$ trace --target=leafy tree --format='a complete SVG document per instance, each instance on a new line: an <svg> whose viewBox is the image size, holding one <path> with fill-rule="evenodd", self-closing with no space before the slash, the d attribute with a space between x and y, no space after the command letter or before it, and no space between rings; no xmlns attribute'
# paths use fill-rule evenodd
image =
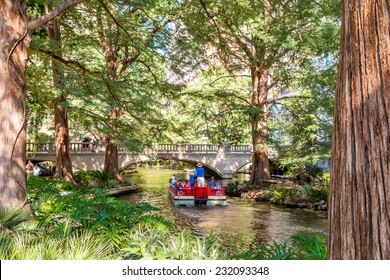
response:
<svg viewBox="0 0 390 280"><path fill-rule="evenodd" d="M251 82L251 103L247 110L252 128L252 142L254 147L252 167L251 183L259 184L261 180L270 178L268 158L268 143L269 131L267 125L267 119L269 111L269 101L272 91L277 95L287 88L290 80L290 71L294 71L306 57L315 55L319 47L314 48L318 42L317 37L323 29L324 24L332 27L327 18L331 10L329 1L309 1L305 0L293 1L234 1L213 1L199 0L197 1L185 1L187 14L182 20L188 28L190 34L197 40L203 43L210 56L208 66L223 65L232 74L246 74L250 76Z"/></svg>
<svg viewBox="0 0 390 280"><path fill-rule="evenodd" d="M166 127L165 120L161 114L159 100L163 94L169 98L174 89L165 81L164 61L157 52L167 39L164 31L164 24L160 25L159 21L166 23L171 19L163 19L153 13L162 15L162 11L152 11L159 8L159 3L131 3L120 1L98 1L88 5L88 11L81 9L68 13L61 18L62 46L61 55L46 42L42 40L37 48L39 52L52 57L57 66L62 65L63 81L57 84L62 99L59 105L64 111L70 110L73 117L73 126L81 127L83 131L90 131L99 139L104 138L107 145L105 170L119 176L117 162L118 153L117 142L126 148L135 152L139 151ZM78 28L83 25L83 29Z"/></svg>
<svg viewBox="0 0 390 280"><path fill-rule="evenodd" d="M2 126L0 134L0 191L1 195L0 200L1 206L5 208L28 208L28 203L26 195L26 176L25 172L26 154L26 139L25 116L26 90L25 69L28 49L30 45L32 32L38 27L43 25L73 6L86 1L87 0L72 0L64 1L49 13L41 17L28 21L26 1L22 0L8 0L0 2L0 25L3 27L0 32L1 39L0 46L1 51L0 58L0 101L0 122Z"/></svg>
<svg viewBox="0 0 390 280"><path fill-rule="evenodd" d="M271 140L278 153L277 161L280 166L288 169L292 174L306 173L321 160L328 160L330 157L330 145L332 124L333 104L336 80L336 69L337 59L333 58L337 53L337 47L329 57L317 57L302 67L299 74L304 77L298 78L291 86L292 90L285 91L285 94L272 101L271 107L272 117L269 123L271 134ZM333 37L339 32L335 29L335 34L330 37ZM334 44L338 44L336 39Z"/></svg>
<svg viewBox="0 0 390 280"><path fill-rule="evenodd" d="M164 62L158 53L163 43L166 39L164 33L165 25L170 21L169 14L164 14L165 10L160 1L144 3L139 3L124 1L99 1L90 7L90 12L83 11L83 19L90 31L79 35L83 41L84 50L79 46L74 49L83 64L90 64L88 76L83 76L83 83L84 91L78 96L81 100L78 106L82 105L83 114L89 115L89 123L95 122L104 138L106 145L105 171L113 174L119 178L118 159L118 142L136 153L153 138L166 126L160 111L160 100L162 95L171 96L172 88L165 80L166 72L164 68Z"/></svg>
<svg viewBox="0 0 390 280"><path fill-rule="evenodd" d="M249 143L250 139L250 130L247 116L245 113L249 104L248 83L248 79L244 77L238 78L231 75L222 68L215 69L201 72L196 80L187 84L179 100L170 103L167 107L167 112L175 125L171 130L175 133L170 138L183 143L196 143L229 144Z"/></svg>

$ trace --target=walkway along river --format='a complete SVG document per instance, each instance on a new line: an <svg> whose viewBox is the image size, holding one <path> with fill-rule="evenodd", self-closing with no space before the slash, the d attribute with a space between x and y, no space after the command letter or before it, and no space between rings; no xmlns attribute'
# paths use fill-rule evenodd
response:
<svg viewBox="0 0 390 280"><path fill-rule="evenodd" d="M137 173L131 175L132 182L137 183L140 188L139 192L119 197L120 200L124 200L132 202L147 202L161 209L163 216L168 219L181 226L187 227L192 229L196 235L201 235L207 232L217 234L219 238L225 245L229 247L229 251L239 253L247 250L250 244L264 242L270 242L275 241L279 243L286 241L287 238L296 233L309 233L325 235L326 231L327 213L323 211L284 208L266 203L256 203L254 204L247 200L239 198L228 198L228 202L226 206L222 207L217 206L213 207L200 206L192 207L174 207L168 196L168 179L174 174L179 178L185 179L188 175L181 171L139 168Z"/></svg>

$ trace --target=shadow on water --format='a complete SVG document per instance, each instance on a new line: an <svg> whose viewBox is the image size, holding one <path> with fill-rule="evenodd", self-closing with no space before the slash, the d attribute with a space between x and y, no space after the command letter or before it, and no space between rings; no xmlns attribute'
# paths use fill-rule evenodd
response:
<svg viewBox="0 0 390 280"><path fill-rule="evenodd" d="M278 242L283 242L293 234L298 233L309 233L325 235L326 231L327 216L326 212L297 209L292 209L275 206L267 203L251 203L250 201L239 198L229 198L226 206L222 207L218 206L212 207L203 206L189 207L174 207L168 196L168 180L174 173L178 179L185 179L188 175L184 172L180 172L169 170L164 170L140 168L138 173L131 175L131 179L140 186L140 191L136 193L120 197L119 199L132 202L147 202L161 209L164 217L172 221L179 226L189 228L194 236L202 238L206 233L212 234L217 238L233 252L242 252L248 249L250 244L275 241Z"/></svg>

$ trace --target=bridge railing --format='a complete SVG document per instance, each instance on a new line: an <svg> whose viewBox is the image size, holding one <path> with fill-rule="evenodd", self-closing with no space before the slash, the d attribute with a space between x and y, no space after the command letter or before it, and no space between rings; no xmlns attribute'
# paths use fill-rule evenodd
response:
<svg viewBox="0 0 390 280"><path fill-rule="evenodd" d="M105 143L103 142L71 142L70 145L70 149L72 153L94 153L105 152Z"/></svg>
<svg viewBox="0 0 390 280"><path fill-rule="evenodd" d="M156 144L151 151L156 154L181 154L188 153L186 154L219 153L252 153L252 146L247 144L235 145L198 144ZM105 142L70 142L70 149L72 154L105 154ZM55 143L43 143L39 142L37 143L29 142L27 145L27 156L42 155L50 155L55 154Z"/></svg>
<svg viewBox="0 0 390 280"><path fill-rule="evenodd" d="M218 153L222 152L227 153L252 153L252 145L225 145L225 146L214 144L157 144L154 149L158 153Z"/></svg>
<svg viewBox="0 0 390 280"><path fill-rule="evenodd" d="M45 153L46 154L55 154L55 144L53 143L36 143L28 142L26 146L26 151L28 155L33 155L38 153L41 154Z"/></svg>
<svg viewBox="0 0 390 280"><path fill-rule="evenodd" d="M88 154L105 153L105 146L103 142L70 142L70 150L72 154ZM50 155L55 154L55 143L51 142L37 142L39 143L28 142L26 146L26 151L28 156L41 155Z"/></svg>

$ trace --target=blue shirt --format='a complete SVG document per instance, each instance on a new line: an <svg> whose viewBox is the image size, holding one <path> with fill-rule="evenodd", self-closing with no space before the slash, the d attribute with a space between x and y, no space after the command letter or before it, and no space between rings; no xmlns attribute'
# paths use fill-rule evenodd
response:
<svg viewBox="0 0 390 280"><path fill-rule="evenodd" d="M208 186L212 188L216 188L217 187L217 183L213 180L212 180L208 182Z"/></svg>
<svg viewBox="0 0 390 280"><path fill-rule="evenodd" d="M204 177L205 173L205 171L203 167L197 167L194 172L195 177Z"/></svg>
<svg viewBox="0 0 390 280"><path fill-rule="evenodd" d="M174 179L170 179L169 182L175 189L177 186L177 181Z"/></svg>

